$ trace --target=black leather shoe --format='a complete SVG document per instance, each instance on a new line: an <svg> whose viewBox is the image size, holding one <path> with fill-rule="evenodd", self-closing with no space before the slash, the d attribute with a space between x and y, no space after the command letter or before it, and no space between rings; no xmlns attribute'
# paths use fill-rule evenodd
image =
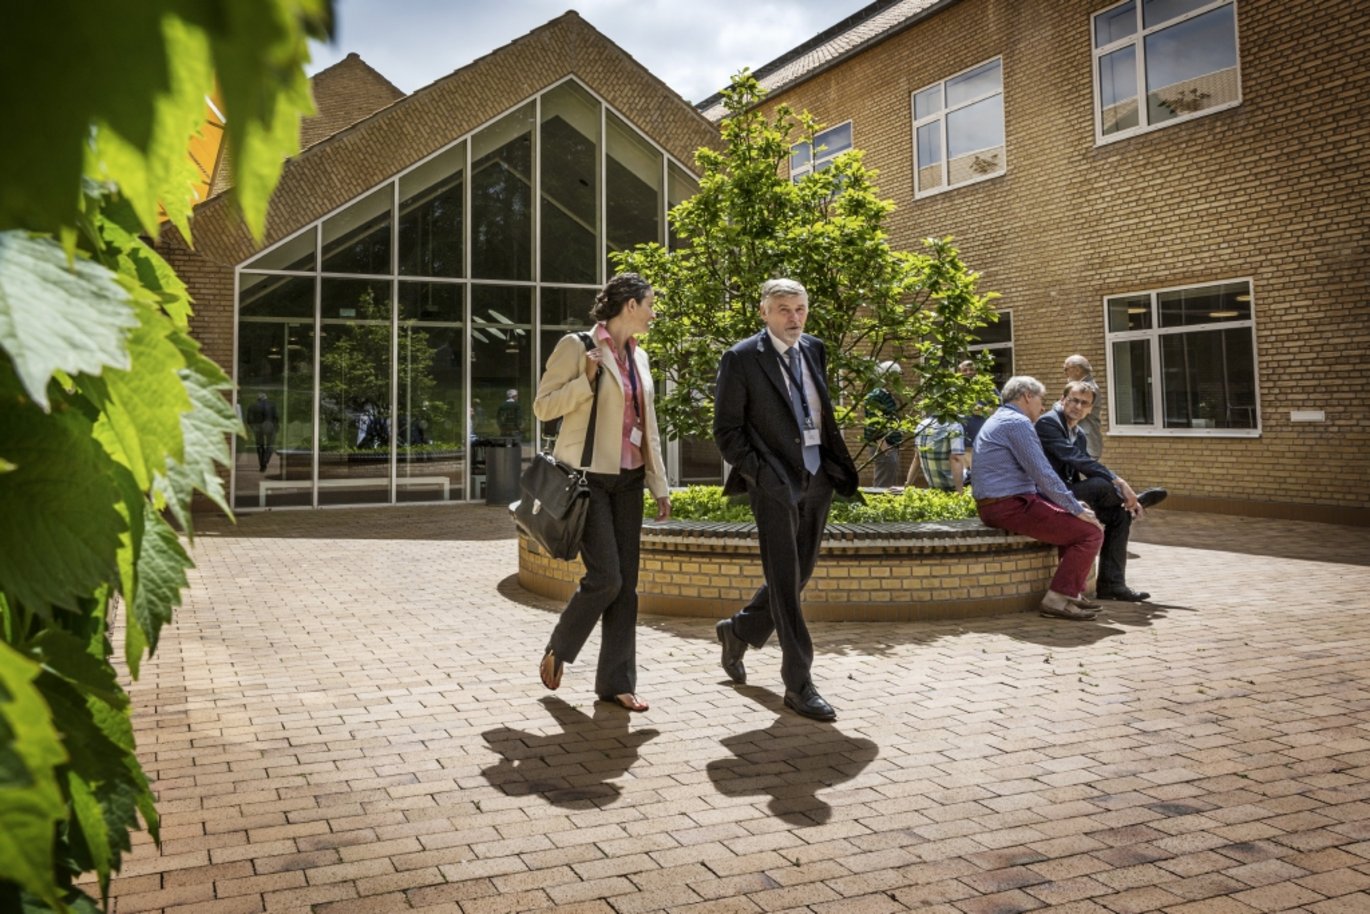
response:
<svg viewBox="0 0 1370 914"><path fill-rule="evenodd" d="M721 664L724 671L735 684L746 684L746 674L743 658L748 645L734 633L732 619L723 619L716 624L717 637L722 646Z"/></svg>
<svg viewBox="0 0 1370 914"><path fill-rule="evenodd" d="M1144 602L1150 599L1150 593L1136 591L1126 586L1122 586L1105 589L1100 589L1097 596L1101 599L1128 602Z"/></svg>
<svg viewBox="0 0 1370 914"><path fill-rule="evenodd" d="M822 721L832 721L836 719L836 712L817 692L812 684L808 684L798 693L787 690L784 697L784 705L804 717Z"/></svg>
<svg viewBox="0 0 1370 914"><path fill-rule="evenodd" d="M1144 509L1149 509L1165 500L1168 495L1168 491L1163 488L1152 488L1144 491L1138 495L1138 502Z"/></svg>

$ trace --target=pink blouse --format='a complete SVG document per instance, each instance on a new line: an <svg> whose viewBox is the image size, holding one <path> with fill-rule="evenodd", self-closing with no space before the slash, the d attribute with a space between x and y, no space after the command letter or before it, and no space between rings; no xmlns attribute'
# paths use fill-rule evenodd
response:
<svg viewBox="0 0 1370 914"><path fill-rule="evenodd" d="M635 469L644 465L644 460L639 446L631 442L634 429L645 430L643 394L640 379L637 373L634 353L637 345L635 338L628 338L623 352L616 348L605 324L601 322L596 325L595 335L598 340L608 341L625 386L625 405L622 422L622 440L620 468L624 470Z"/></svg>

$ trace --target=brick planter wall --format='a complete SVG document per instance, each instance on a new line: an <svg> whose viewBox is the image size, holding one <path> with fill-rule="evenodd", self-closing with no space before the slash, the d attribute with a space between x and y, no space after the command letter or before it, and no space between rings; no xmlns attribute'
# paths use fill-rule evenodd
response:
<svg viewBox="0 0 1370 914"><path fill-rule="evenodd" d="M986 527L976 520L937 523L829 524L817 568L803 595L806 619L832 621L899 621L960 618L1036 609L1058 562L1055 547ZM750 598L763 580L754 525L692 521L644 524L639 585L639 605L641 612L714 618L729 616ZM568 599L585 570L579 560L565 562L549 557L523 535L519 537L519 583L540 596Z"/></svg>

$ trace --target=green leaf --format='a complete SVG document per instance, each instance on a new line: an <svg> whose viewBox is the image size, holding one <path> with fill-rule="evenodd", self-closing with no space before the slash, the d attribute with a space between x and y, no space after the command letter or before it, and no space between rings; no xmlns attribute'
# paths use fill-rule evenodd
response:
<svg viewBox="0 0 1370 914"><path fill-rule="evenodd" d="M130 224L136 224L136 217L122 200L105 204L97 221L99 235L113 254L113 266L123 275L137 281L144 289L155 293L159 303L178 329L188 329L188 319L192 312L188 291L184 283L167 262L130 229Z"/></svg>
<svg viewBox="0 0 1370 914"><path fill-rule="evenodd" d="M116 557L118 567L120 588L125 606L131 606L136 599L138 586L137 571L138 558L141 553L144 533L144 520L148 499L135 483L131 473L126 468L116 465L114 474L120 497L116 508L126 527L120 536L120 544ZM135 680L139 677L141 657L148 644L146 634L133 613L125 613L125 655L131 675Z"/></svg>
<svg viewBox="0 0 1370 914"><path fill-rule="evenodd" d="M127 331L139 324L130 304L130 297L106 268L81 258L69 266L63 249L54 241L14 231L0 233L0 348L8 353L29 397L46 410L49 404L47 386L56 371L96 375L106 368L128 369L131 361L124 345Z"/></svg>
<svg viewBox="0 0 1370 914"><path fill-rule="evenodd" d="M109 370L97 381L88 378L82 385L91 391L93 400L103 409L103 415L96 425L96 435L112 457L130 469L141 490L149 488L155 475L163 470L169 460L180 460L183 453L181 438L181 415L191 409L190 399L177 373L185 366L181 352L169 337L180 333L167 316L145 304L137 307L140 324L129 337L128 346L132 361L129 371Z"/></svg>
<svg viewBox="0 0 1370 914"><path fill-rule="evenodd" d="M48 628L37 635L30 643L38 659L46 669L61 677L83 693L97 698L115 708L126 708L129 702L126 694L118 683L115 670L106 660L102 650L98 656L91 653L91 647L62 629Z"/></svg>
<svg viewBox="0 0 1370 914"><path fill-rule="evenodd" d="M184 530L194 531L189 506L193 491L201 491L228 515L232 514L216 465L226 466L230 463L229 436L244 434L242 424L224 394L232 388L232 382L219 367L200 353L198 344L186 334L177 334L171 340L180 348L186 364L179 375L193 404L192 409L181 416L181 431L184 442L184 458L182 462L169 464L158 486L167 496L168 506Z"/></svg>
<svg viewBox="0 0 1370 914"><path fill-rule="evenodd" d="M150 503L146 507L144 518L145 533L137 564L138 588L131 607L131 614L146 635L150 650L155 651L162 625L170 621L175 607L180 605L182 590L187 586L186 571L194 566L174 531Z"/></svg>
<svg viewBox="0 0 1370 914"><path fill-rule="evenodd" d="M77 400L58 399L50 415L23 401L7 362L0 358L0 427L5 430L7 456L18 468L0 475L0 517L23 520L0 525L0 589L33 609L55 605L73 608L117 572L115 557L124 525L112 501L110 472L114 464L93 437L93 422L80 410Z"/></svg>
<svg viewBox="0 0 1370 914"><path fill-rule="evenodd" d="M54 770L68 760L46 704L34 684L41 667L0 641L0 881L14 882L54 907L60 906L59 891L54 882L53 848L56 826L67 814Z"/></svg>
<svg viewBox="0 0 1370 914"><path fill-rule="evenodd" d="M4 458L0 458L0 473L10 472L16 469L15 465Z"/></svg>

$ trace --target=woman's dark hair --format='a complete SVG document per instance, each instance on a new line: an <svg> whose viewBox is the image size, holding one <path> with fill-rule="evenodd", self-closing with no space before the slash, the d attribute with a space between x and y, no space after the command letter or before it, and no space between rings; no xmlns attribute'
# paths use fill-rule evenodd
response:
<svg viewBox="0 0 1370 914"><path fill-rule="evenodd" d="M608 281L604 287L596 296L595 303L589 314L590 319L597 322L606 321L618 315L629 300L642 301L652 289L650 284L638 274L629 272L616 275Z"/></svg>

